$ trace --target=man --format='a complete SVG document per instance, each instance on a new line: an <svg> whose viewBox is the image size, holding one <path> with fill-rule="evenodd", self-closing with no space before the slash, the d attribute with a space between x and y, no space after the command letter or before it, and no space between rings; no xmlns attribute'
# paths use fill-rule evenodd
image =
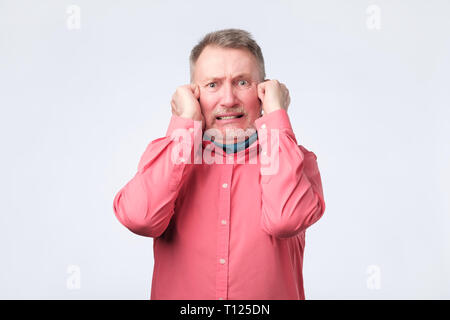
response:
<svg viewBox="0 0 450 320"><path fill-rule="evenodd" d="M325 206L320 175L315 154L297 143L287 112L290 99L286 86L276 80L265 80L264 61L260 48L248 32L237 29L226 29L207 34L191 52L191 83L178 88L171 99L172 117L165 137L154 140L148 146L140 160L137 173L114 197L114 212L119 221L134 233L154 238L154 269L150 299L246 299L304 299L302 272L305 230L323 215Z"/></svg>

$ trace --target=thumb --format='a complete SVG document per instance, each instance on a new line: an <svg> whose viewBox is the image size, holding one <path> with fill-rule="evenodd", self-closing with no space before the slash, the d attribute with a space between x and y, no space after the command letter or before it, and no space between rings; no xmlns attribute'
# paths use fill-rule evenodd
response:
<svg viewBox="0 0 450 320"><path fill-rule="evenodd" d="M195 89L194 94L195 98L198 100L200 96L200 90L198 85L195 85Z"/></svg>
<svg viewBox="0 0 450 320"><path fill-rule="evenodd" d="M193 83L191 83L190 86L191 89L195 98L198 100L199 96L199 88L197 84Z"/></svg>
<svg viewBox="0 0 450 320"><path fill-rule="evenodd" d="M257 90L258 98L263 101L264 100L265 92L265 84L266 83L262 82L257 86Z"/></svg>

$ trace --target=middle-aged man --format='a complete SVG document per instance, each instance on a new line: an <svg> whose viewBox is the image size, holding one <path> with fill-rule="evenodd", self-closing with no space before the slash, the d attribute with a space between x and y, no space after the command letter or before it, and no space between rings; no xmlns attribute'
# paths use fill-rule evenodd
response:
<svg viewBox="0 0 450 320"><path fill-rule="evenodd" d="M190 57L191 83L177 88L171 99L172 116L165 136L150 142L140 160L137 173L114 197L114 212L119 221L134 233L154 238L154 269L150 299L205 299L246 299L305 299L302 274L305 230L323 215L325 208L321 179L315 154L297 143L287 112L290 101L289 92L285 85L276 80L265 80L264 60L261 49L248 32L238 29L226 29L207 34L192 50Z"/></svg>

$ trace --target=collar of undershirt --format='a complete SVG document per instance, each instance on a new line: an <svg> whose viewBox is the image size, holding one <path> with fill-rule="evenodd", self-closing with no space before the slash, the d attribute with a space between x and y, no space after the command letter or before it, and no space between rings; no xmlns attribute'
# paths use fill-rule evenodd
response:
<svg viewBox="0 0 450 320"><path fill-rule="evenodd" d="M227 154L234 153L238 152L247 148L255 141L256 141L258 136L256 130L255 133L254 133L244 141L232 144L223 144L216 142L211 139L211 137L206 134L204 134L204 139L205 139L212 142L213 143L217 146L223 149Z"/></svg>

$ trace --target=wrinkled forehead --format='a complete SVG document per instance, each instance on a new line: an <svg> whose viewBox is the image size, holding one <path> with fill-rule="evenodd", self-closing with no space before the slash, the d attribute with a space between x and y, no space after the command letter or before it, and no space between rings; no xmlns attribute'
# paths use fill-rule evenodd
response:
<svg viewBox="0 0 450 320"><path fill-rule="evenodd" d="M199 57L195 65L194 74L194 79L199 82L203 82L212 79L234 78L244 76L252 78L256 80L259 76L259 71L256 59L248 50L244 49L223 48L211 47L206 47Z"/></svg>

